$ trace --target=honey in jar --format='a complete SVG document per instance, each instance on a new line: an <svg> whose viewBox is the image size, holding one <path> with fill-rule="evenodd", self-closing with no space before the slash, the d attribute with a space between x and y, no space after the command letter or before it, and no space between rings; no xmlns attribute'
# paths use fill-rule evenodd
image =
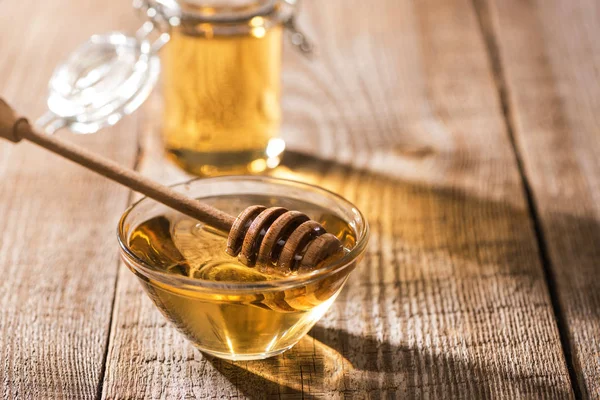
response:
<svg viewBox="0 0 600 400"><path fill-rule="evenodd" d="M166 152L169 158L188 172L203 176L230 174L257 173L277 166L285 146L279 134L281 118L281 85L282 39L285 21L290 19L293 7L285 0L243 0L177 1L177 10L164 6L159 9L162 14L176 16L168 18L170 39L161 51L162 77L164 102L163 133Z"/></svg>

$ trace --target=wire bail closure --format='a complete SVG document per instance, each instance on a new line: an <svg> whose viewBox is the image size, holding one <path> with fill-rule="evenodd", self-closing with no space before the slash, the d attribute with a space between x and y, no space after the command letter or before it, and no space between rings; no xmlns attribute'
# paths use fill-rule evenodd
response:
<svg viewBox="0 0 600 400"><path fill-rule="evenodd" d="M148 19L137 32L136 35L140 39L149 37L150 34L155 31L159 32L159 38L152 45L153 52L157 51L169 41L170 37L170 33L173 26L179 26L182 19L178 16L167 17L162 10L163 5L158 4L153 0L133 0L133 6L142 18ZM289 34L290 43L302 53L307 56L313 55L315 48L314 44L310 41L305 33L298 27L297 18L299 12L301 0L283 0L283 3L292 8L292 11L287 18L283 19L282 24ZM236 21L232 20L223 19L223 21L230 22Z"/></svg>
<svg viewBox="0 0 600 400"><path fill-rule="evenodd" d="M154 32L158 32L158 37L151 45L150 52L157 53L170 39L171 26L179 25L179 18L174 16L169 19L162 12L160 8L155 6L154 2L150 0L133 0L133 7L142 18L146 19L146 21L136 32L135 36L141 41L147 39Z"/></svg>
<svg viewBox="0 0 600 400"><path fill-rule="evenodd" d="M297 26L296 19L297 15L297 11L295 11L288 20L284 22L284 26L290 34L290 41L293 46L297 48L300 52L306 56L312 56L314 52L315 46L307 37Z"/></svg>

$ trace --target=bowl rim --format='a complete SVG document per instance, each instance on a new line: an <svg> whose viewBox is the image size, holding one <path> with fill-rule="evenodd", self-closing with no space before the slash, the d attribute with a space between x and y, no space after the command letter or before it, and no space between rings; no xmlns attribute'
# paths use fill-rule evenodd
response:
<svg viewBox="0 0 600 400"><path fill-rule="evenodd" d="M301 186L320 192L334 198L337 203L342 203L346 207L356 213L362 222L362 228L360 232L356 232L358 236L355 246L342 258L331 264L306 274L292 276L274 280L248 283L210 281L169 274L159 271L133 253L126 243L128 241L125 235L125 221L132 211L143 202L147 200L156 201L145 196L130 205L123 213L120 218L117 229L117 237L120 248L121 257L128 266L146 278L151 278L161 283L171 286L175 289L182 289L196 291L211 291L245 293L259 291L278 291L301 285L306 285L335 274L353 265L365 251L369 238L370 228L364 214L352 203L341 196L325 188L305 182L268 176L233 175L226 176L203 178L195 178L168 186L175 189L199 181L205 182L209 181L218 183L220 181L254 181Z"/></svg>

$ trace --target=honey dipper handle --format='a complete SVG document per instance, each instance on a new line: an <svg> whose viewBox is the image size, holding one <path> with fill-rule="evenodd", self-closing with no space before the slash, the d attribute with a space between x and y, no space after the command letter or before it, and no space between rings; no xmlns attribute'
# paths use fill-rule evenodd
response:
<svg viewBox="0 0 600 400"><path fill-rule="evenodd" d="M26 119L17 117L9 105L0 98L0 136L16 143L22 139L26 139L108 178L132 189L187 215L199 220L215 228L229 233L235 219L234 217L215 208L191 198L153 181L132 170L124 168L114 161L99 156L77 146L49 135L36 132Z"/></svg>
<svg viewBox="0 0 600 400"><path fill-rule="evenodd" d="M14 127L19 119L16 115L13 109L0 97L0 136L8 140L16 143L22 140L16 136Z"/></svg>

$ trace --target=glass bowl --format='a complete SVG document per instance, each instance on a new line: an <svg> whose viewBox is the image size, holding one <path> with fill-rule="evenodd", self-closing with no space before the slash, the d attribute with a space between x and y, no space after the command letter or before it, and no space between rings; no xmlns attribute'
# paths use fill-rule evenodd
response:
<svg viewBox="0 0 600 400"><path fill-rule="evenodd" d="M122 257L127 266L138 278L148 295L168 320L201 351L220 358L235 360L263 359L282 353L296 344L328 310L364 253L369 234L368 225L363 215L354 205L337 195L324 189L304 183L267 177L236 176L193 180L173 187L177 191L212 204L234 215L253 203L268 206L278 205L304 212L311 218L319 220L314 210L324 210L351 229L353 241L342 258L307 274L289 276L279 279L246 282L209 280L171 274L135 254L130 245L132 234L140 224L164 213L177 213L164 205L144 197L125 211L119 223L118 236ZM331 225L325 227L331 234L335 227Z"/></svg>

